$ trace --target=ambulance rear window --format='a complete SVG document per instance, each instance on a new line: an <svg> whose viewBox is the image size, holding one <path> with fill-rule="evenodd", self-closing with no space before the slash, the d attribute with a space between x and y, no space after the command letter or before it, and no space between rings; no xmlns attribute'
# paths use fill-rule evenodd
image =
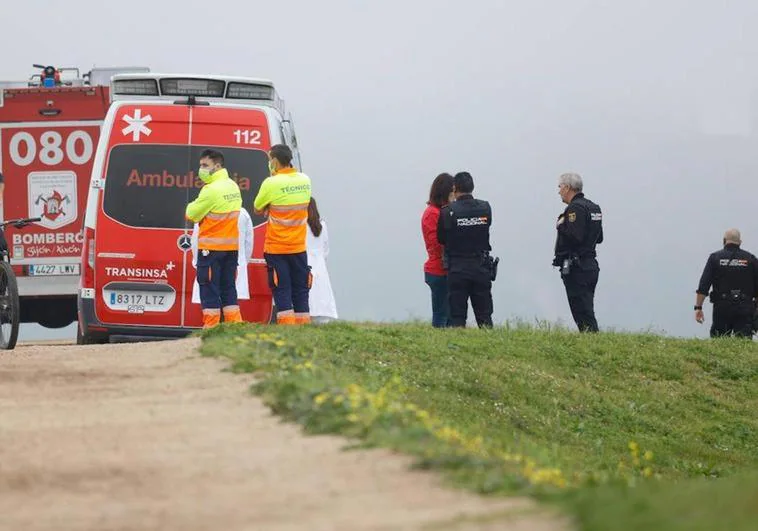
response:
<svg viewBox="0 0 758 531"><path fill-rule="evenodd" d="M186 204L197 197L202 183L196 176L200 153L206 146L138 145L119 145L111 149L105 183L104 210L107 215L119 222L132 227L182 229L193 225L185 219ZM268 175L268 158L264 151L235 148L216 148L224 154L226 168L231 178L238 182L243 198L243 205L251 215L255 225L262 223L264 218L253 215L252 208L253 201L262 182Z"/></svg>

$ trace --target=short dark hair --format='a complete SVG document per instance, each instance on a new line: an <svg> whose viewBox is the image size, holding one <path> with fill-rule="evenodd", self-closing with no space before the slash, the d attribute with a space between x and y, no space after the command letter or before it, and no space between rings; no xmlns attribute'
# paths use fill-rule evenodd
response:
<svg viewBox="0 0 758 531"><path fill-rule="evenodd" d="M454 177L454 184L456 192L464 194L469 194L473 192L474 188L474 184L472 176L467 172L458 172Z"/></svg>
<svg viewBox="0 0 758 531"><path fill-rule="evenodd" d="M440 207L446 205L449 201L449 196L453 189L453 176L448 173L440 173L434 180L430 188L428 204Z"/></svg>
<svg viewBox="0 0 758 531"><path fill-rule="evenodd" d="M200 154L200 159L207 158L218 164L223 167L225 162L224 157L222 153L218 151L210 149L206 149Z"/></svg>
<svg viewBox="0 0 758 531"><path fill-rule="evenodd" d="M292 151L287 145L283 144L278 144L271 147L270 152L271 157L279 161L279 163L286 167L291 165L293 157Z"/></svg>

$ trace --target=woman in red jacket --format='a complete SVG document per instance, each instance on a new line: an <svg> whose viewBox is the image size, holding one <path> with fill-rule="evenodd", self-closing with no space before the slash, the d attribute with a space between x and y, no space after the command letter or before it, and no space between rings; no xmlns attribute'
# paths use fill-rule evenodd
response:
<svg viewBox="0 0 758 531"><path fill-rule="evenodd" d="M436 177L432 184L428 202L421 221L422 232L428 256L427 260L424 265L425 281L431 290L432 300L432 323L434 327L442 328L449 326L449 308L447 288L447 273L443 266L442 258L443 248L439 243L437 237L437 226L441 208L448 204L452 200L453 178L449 173L442 173Z"/></svg>

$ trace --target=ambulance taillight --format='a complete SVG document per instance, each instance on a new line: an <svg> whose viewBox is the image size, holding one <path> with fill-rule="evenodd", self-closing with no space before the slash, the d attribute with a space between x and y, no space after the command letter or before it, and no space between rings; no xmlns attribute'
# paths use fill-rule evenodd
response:
<svg viewBox="0 0 758 531"><path fill-rule="evenodd" d="M93 228L89 227L84 227L84 239L82 252L83 256L87 261L83 260L83 270L81 276L82 281L81 288L90 288L94 287L94 274L95 252L95 232Z"/></svg>

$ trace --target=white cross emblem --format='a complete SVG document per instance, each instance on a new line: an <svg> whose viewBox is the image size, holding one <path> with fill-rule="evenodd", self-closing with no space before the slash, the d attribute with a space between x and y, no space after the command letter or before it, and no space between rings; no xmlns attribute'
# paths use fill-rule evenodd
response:
<svg viewBox="0 0 758 531"><path fill-rule="evenodd" d="M124 135L132 134L132 140L136 142L140 140L140 135L144 133L147 137L151 134L152 130L145 125L151 121L153 117L149 114L143 117L141 109L135 109L133 117L126 114L122 119L130 125L122 129L123 136Z"/></svg>
<svg viewBox="0 0 758 531"><path fill-rule="evenodd" d="M174 265L173 261L170 261L166 266L166 270L171 271L175 268L175 263Z"/></svg>

